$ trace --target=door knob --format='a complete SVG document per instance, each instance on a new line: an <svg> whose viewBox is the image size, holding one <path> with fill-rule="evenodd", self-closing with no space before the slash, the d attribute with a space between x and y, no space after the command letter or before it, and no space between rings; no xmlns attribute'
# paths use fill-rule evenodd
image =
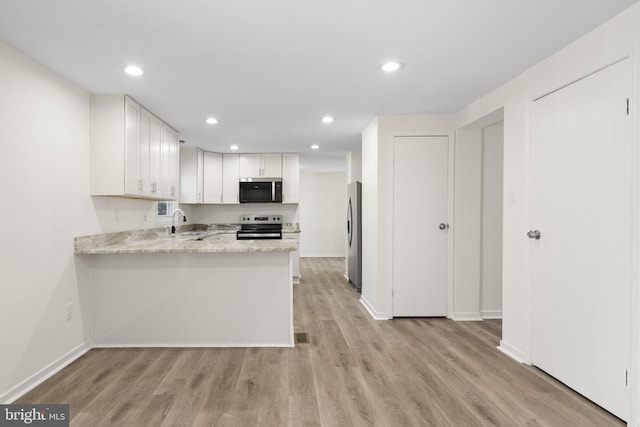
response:
<svg viewBox="0 0 640 427"><path fill-rule="evenodd" d="M532 230L527 233L527 237L538 240L541 238L541 234L539 230Z"/></svg>
<svg viewBox="0 0 640 427"><path fill-rule="evenodd" d="M441 230L445 230L449 228L449 225L444 223L440 223L439 225L439 229Z"/></svg>

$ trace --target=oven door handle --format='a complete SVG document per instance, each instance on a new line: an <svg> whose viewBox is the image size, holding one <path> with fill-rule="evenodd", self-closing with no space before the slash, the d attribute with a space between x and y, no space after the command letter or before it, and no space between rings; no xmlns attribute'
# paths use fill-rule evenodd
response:
<svg viewBox="0 0 640 427"><path fill-rule="evenodd" d="M281 233L238 233L237 235L238 237L249 238L265 238L269 237L274 238L281 238Z"/></svg>

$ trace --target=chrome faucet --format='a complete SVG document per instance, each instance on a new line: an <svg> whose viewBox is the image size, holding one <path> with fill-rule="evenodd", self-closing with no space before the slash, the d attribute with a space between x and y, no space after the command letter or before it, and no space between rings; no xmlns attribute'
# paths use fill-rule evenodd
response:
<svg viewBox="0 0 640 427"><path fill-rule="evenodd" d="M178 208L179 209L175 209L172 214L172 221L171 234L175 234L176 229L175 220L175 215L178 211L183 217L183 222L186 222L187 220L186 216L182 210Z"/></svg>

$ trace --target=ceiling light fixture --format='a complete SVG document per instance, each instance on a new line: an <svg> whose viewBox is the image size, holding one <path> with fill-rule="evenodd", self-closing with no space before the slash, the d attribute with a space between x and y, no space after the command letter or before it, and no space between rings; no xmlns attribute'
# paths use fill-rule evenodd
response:
<svg viewBox="0 0 640 427"><path fill-rule="evenodd" d="M235 145L231 145L229 148L232 150L234 150L234 151L239 149L239 146L234 144Z"/></svg>
<svg viewBox="0 0 640 427"><path fill-rule="evenodd" d="M333 117L329 116L324 116L321 120L323 123L328 124L333 122L334 121Z"/></svg>
<svg viewBox="0 0 640 427"><path fill-rule="evenodd" d="M134 76L140 76L144 74L144 71L139 67L135 65L130 65L126 67L125 67L124 71L129 75Z"/></svg>
<svg viewBox="0 0 640 427"><path fill-rule="evenodd" d="M318 150L320 148L319 145L315 144L311 146L311 149L316 150Z"/></svg>
<svg viewBox="0 0 640 427"><path fill-rule="evenodd" d="M391 73L399 70L404 67L404 64L399 62L391 61L387 62L380 66L380 69L385 72Z"/></svg>
<svg viewBox="0 0 640 427"><path fill-rule="evenodd" d="M218 123L218 121L217 119L213 117L210 117L206 119L206 123L212 125L214 125Z"/></svg>

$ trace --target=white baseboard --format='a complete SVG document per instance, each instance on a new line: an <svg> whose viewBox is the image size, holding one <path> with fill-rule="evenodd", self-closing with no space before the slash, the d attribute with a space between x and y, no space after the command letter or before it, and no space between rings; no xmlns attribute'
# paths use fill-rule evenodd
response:
<svg viewBox="0 0 640 427"><path fill-rule="evenodd" d="M454 313L451 318L452 320L459 321L481 321L482 319L480 312L457 312L459 313Z"/></svg>
<svg viewBox="0 0 640 427"><path fill-rule="evenodd" d="M341 253L343 254L331 254L323 253L321 254L308 254L300 255L301 258L345 258L347 254Z"/></svg>
<svg viewBox="0 0 640 427"><path fill-rule="evenodd" d="M390 315L386 313L379 313L374 309L373 308L363 296L361 296L359 300L360 302L365 308L369 313L374 320L387 320L392 319Z"/></svg>
<svg viewBox="0 0 640 427"><path fill-rule="evenodd" d="M254 347L271 348L287 348L296 346L292 343L284 343L268 344L270 343L252 344L239 343L219 344L213 345L209 344L179 343L176 344L172 343L164 343L156 344L152 343L136 344L124 343L126 344L94 344L92 348L250 348Z"/></svg>
<svg viewBox="0 0 640 427"><path fill-rule="evenodd" d="M503 315L502 310L485 310L487 311L482 311L481 314L482 319L502 319Z"/></svg>
<svg viewBox="0 0 640 427"><path fill-rule="evenodd" d="M500 344L497 348L498 350L520 363L524 363L524 356L522 352L518 349L501 340Z"/></svg>
<svg viewBox="0 0 640 427"><path fill-rule="evenodd" d="M91 349L90 342L86 341L76 347L70 351L20 383L0 396L0 401L3 404L10 404L45 381L52 376L70 364Z"/></svg>

